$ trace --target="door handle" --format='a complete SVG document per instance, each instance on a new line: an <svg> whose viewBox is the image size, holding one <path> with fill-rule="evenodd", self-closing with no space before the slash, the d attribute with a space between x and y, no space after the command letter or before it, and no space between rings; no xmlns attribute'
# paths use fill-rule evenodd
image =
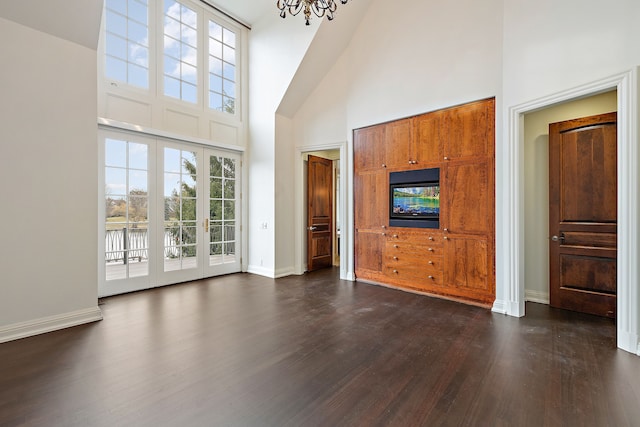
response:
<svg viewBox="0 0 640 427"><path fill-rule="evenodd" d="M205 218L203 222L204 228L206 233L207 232L208 234L209 230L209 218Z"/></svg>
<svg viewBox="0 0 640 427"><path fill-rule="evenodd" d="M555 235L551 237L551 240L555 242L561 241L562 243L565 239L564 235L558 236Z"/></svg>
<svg viewBox="0 0 640 427"><path fill-rule="evenodd" d="M318 228L315 226L311 226L307 228L309 231L314 231Z"/></svg>

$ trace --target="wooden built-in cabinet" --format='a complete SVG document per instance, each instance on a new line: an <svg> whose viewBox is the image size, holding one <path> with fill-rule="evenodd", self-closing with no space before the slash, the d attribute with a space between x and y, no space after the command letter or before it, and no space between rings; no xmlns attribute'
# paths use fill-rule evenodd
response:
<svg viewBox="0 0 640 427"><path fill-rule="evenodd" d="M354 131L355 255L355 273L358 278L406 289L450 297L487 305L495 300L495 162L494 158L495 134L495 99L488 99ZM426 168L440 168L440 229L389 227L389 172Z"/></svg>

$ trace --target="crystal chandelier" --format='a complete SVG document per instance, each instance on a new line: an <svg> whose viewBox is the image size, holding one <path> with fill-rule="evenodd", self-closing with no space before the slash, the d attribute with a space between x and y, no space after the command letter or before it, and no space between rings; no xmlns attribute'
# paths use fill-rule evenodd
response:
<svg viewBox="0 0 640 427"><path fill-rule="evenodd" d="M287 10L293 16L297 15L300 11L304 10L306 25L310 25L311 11L318 17L321 18L326 15L328 20L333 20L334 16L333 15L337 8L336 0L277 0L277 6L280 10L280 16L285 19ZM346 4L348 0L340 0L341 4Z"/></svg>

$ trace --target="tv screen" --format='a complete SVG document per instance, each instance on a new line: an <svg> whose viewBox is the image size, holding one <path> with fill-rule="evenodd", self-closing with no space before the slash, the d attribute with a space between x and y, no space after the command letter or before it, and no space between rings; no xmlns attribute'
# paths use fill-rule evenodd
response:
<svg viewBox="0 0 640 427"><path fill-rule="evenodd" d="M438 219L440 208L440 190L439 183L420 183L416 184L397 184L391 185L390 192L391 199L390 210L390 217L395 218Z"/></svg>

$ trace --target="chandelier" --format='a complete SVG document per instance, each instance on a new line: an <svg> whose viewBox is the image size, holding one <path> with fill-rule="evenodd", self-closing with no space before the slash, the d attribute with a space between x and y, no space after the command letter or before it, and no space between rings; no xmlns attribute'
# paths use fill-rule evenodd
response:
<svg viewBox="0 0 640 427"><path fill-rule="evenodd" d="M304 10L306 25L310 25L311 11L318 17L321 18L326 15L329 21L333 20L334 16L333 15L337 8L336 0L277 0L277 6L280 10L280 16L285 19L287 10L291 15L296 16L300 11ZM348 0L340 0L341 4L346 4Z"/></svg>

